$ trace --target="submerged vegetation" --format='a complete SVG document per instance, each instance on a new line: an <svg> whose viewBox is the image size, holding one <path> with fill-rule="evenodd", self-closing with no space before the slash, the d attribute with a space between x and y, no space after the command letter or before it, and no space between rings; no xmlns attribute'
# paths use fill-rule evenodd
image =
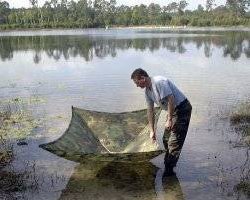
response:
<svg viewBox="0 0 250 200"><path fill-rule="evenodd" d="M247 104L242 104L238 109L238 110L231 115L231 119L230 119L232 124L236 129L237 131L241 133L244 139L245 143L249 146L250 146L250 103L245 103Z"/></svg>
<svg viewBox="0 0 250 200"><path fill-rule="evenodd" d="M116 5L116 0L111 0L107 1L103 0L92 0L94 1L81 0L77 1L73 0L48 0L40 8L38 5L38 0L30 0L32 7L28 8L10 9L7 1L0 1L0 25L1 29L26 28L89 28L98 27L121 26L143 26L147 25L168 26L225 26L246 25L250 25L249 0L227 0L225 5L216 6L214 0L206 0L206 6L198 5L197 9L192 11L186 9L188 5L188 1L184 0L177 2L171 2L162 7L158 4L152 3L148 6L143 4L134 6Z"/></svg>
<svg viewBox="0 0 250 200"><path fill-rule="evenodd" d="M0 150L0 167L3 166L8 163L12 159L13 155L12 150L13 146L13 142L17 141L21 141L27 138L27 136L31 134L34 128L38 127L39 121L38 121L34 119L33 118L31 114L25 106L29 103L33 103L34 99L32 98L27 101L23 99L19 98L16 98L9 101L1 101L0 104L0 145L1 143Z"/></svg>
<svg viewBox="0 0 250 200"><path fill-rule="evenodd" d="M39 123L33 119L31 115L24 107L24 102L21 98L16 98L10 101L0 103L0 164L0 199L15 199L15 193L28 189L26 188L36 186L32 183L30 187L25 182L25 177L29 177L29 172L23 172L17 173L10 169L6 170L4 167L8 165L13 160L15 156L13 152L13 142L22 140L26 138Z"/></svg>
<svg viewBox="0 0 250 200"><path fill-rule="evenodd" d="M235 128L237 132L238 132L242 135L244 143L247 147L248 148L250 148L250 102L243 104L239 107L237 111L232 114L230 119L232 124ZM249 155L247 152L246 159L244 166L247 166L245 167L244 167L241 179L241 182L235 186L235 189L243 193L249 198L250 196L250 160Z"/></svg>
<svg viewBox="0 0 250 200"><path fill-rule="evenodd" d="M0 136L2 140L15 139L23 139L27 137L38 124L38 121L37 121L33 119L30 112L26 109L25 108L25 103L22 99L18 98L16 98L12 100L7 102L3 102L4 105L1 105L0 118L0 125L1 123L0 132Z"/></svg>
<svg viewBox="0 0 250 200"><path fill-rule="evenodd" d="M23 191L31 190L34 191L38 188L38 179L36 175L31 175L29 170L25 170L24 172L16 172L13 170L4 170L0 168L0 177L1 175L0 184L0 199L27 199L24 196ZM25 181L29 178L34 180L32 180L32 182Z"/></svg>

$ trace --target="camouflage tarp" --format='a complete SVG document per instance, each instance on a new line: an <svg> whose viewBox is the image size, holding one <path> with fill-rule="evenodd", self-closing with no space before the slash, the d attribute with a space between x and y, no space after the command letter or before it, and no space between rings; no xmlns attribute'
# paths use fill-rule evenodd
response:
<svg viewBox="0 0 250 200"><path fill-rule="evenodd" d="M149 128L147 120L147 113L146 109L137 111L118 113L110 113L93 111L72 107L72 118L69 127L59 139L50 143L40 145L40 147L60 156L79 161L79 157L88 154L96 154L94 155L103 154L126 153L157 151L158 149L156 144L152 142L149 136ZM156 123L160 113L160 109L156 107ZM119 155L123 157L125 155Z"/></svg>

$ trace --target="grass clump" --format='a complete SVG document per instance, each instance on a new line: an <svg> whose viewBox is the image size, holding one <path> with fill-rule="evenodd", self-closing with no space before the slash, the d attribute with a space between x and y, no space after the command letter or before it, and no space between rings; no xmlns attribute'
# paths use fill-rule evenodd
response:
<svg viewBox="0 0 250 200"><path fill-rule="evenodd" d="M233 113L231 114L230 119L231 123L235 128L236 132L239 132L242 136L247 147L248 148L250 148L250 102L246 102L246 103L240 105L237 110ZM236 191L243 193L248 197L246 198L250 198L250 179L249 158L248 153L246 157L245 170L244 168L245 173L243 173L240 183L235 186Z"/></svg>
<svg viewBox="0 0 250 200"><path fill-rule="evenodd" d="M2 103L2 105L0 102L0 137L2 140L15 139L22 139L27 137L31 133L34 128L38 126L38 121L34 120L30 112L25 108L25 104L26 104L22 99L16 98L10 101Z"/></svg>
<svg viewBox="0 0 250 200"><path fill-rule="evenodd" d="M35 185L30 185L25 182L30 173L28 171L24 172L16 172L11 169L11 162L15 157L13 151L13 142L24 139L29 135L30 135L34 128L38 126L38 122L33 119L31 113L25 107L25 102L20 98L16 98L6 102L0 102L0 199L19 199L15 196L22 191L26 190Z"/></svg>
<svg viewBox="0 0 250 200"><path fill-rule="evenodd" d="M235 186L235 188L236 190L241 192L245 194L249 199L250 197L250 181L248 180L244 180L246 181L241 181L240 183Z"/></svg>
<svg viewBox="0 0 250 200"><path fill-rule="evenodd" d="M230 119L231 123L235 128L237 132L241 133L241 134L243 137L246 144L250 147L250 102L246 102L248 103L241 104L235 112L231 114Z"/></svg>

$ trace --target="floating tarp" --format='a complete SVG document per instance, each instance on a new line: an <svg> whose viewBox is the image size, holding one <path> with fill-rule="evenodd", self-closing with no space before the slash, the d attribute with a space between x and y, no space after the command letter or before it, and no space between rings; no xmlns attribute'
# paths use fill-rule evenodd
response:
<svg viewBox="0 0 250 200"><path fill-rule="evenodd" d="M106 156L106 158L118 159L119 155L123 159L131 153L158 151L157 143L153 143L149 136L149 126L147 120L147 109L137 111L117 113L112 113L93 111L72 107L72 118L69 127L59 139L50 143L39 145L43 148L59 156L65 157L71 160L79 161L88 154L89 155L93 154L94 155L112 155L114 156ZM160 112L160 108L156 108L155 117L157 123ZM145 154L150 157L155 156L155 152L154 154Z"/></svg>

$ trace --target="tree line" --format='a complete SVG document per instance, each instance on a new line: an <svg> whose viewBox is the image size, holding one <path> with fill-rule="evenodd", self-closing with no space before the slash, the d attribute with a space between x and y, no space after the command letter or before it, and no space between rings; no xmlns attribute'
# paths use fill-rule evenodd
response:
<svg viewBox="0 0 250 200"><path fill-rule="evenodd" d="M38 0L29 0L31 7L29 8L17 8L10 9L8 2L0 0L0 29L23 28L92 28L116 26L148 26L152 25L161 26L221 26L250 25L250 13L249 9L250 5L250 0L227 0L225 5L217 6L215 4L215 0L206 0L206 4L204 7L199 4L196 10L187 10L188 2L184 0L177 2L172 2L164 6L160 6L159 4L152 3L148 5L140 4L142 5L128 6L124 5L118 6L115 0L80 0L76 1L72 0L47 0L42 6L38 7Z"/></svg>
<svg viewBox="0 0 250 200"><path fill-rule="evenodd" d="M86 61L91 61L94 57L103 58L107 56L115 57L119 51L131 49L142 51L148 50L152 52L161 49L165 49L173 53L184 54L187 50L187 45L194 44L197 49L203 49L204 55L208 57L212 56L214 47L219 49L224 57L231 57L232 60L236 60L243 55L250 59L250 42L245 39L250 37L248 32L236 32L232 31L230 32L211 32L214 33L206 37L202 36L192 37L186 37L181 34L177 37L161 38L146 38L124 39L116 39L115 41L111 38L92 38L79 36L69 37L64 35L58 36L59 35L49 36L29 36L25 37L19 36L12 36L0 37L0 59L4 61L12 59L14 56L14 52L32 50L34 53L33 59L35 63L39 63L45 53L50 58L57 60L63 59L67 60L73 57L82 57Z"/></svg>

